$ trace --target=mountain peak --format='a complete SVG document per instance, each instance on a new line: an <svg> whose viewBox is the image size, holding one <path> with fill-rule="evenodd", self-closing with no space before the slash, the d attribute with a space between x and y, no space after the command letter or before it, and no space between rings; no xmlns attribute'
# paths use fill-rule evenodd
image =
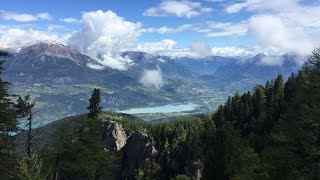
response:
<svg viewBox="0 0 320 180"><path fill-rule="evenodd" d="M62 44L46 43L39 43L23 48L15 57L15 61L19 64L29 64L33 67L55 66L59 66L67 64L69 64L73 66L86 66L88 62L92 61L91 57L86 56L71 48Z"/></svg>
<svg viewBox="0 0 320 180"><path fill-rule="evenodd" d="M39 54L49 56L53 56L59 58L67 58L73 60L75 60L74 59L73 55L76 54L80 53L73 49L69 47L62 44L46 43L39 43L32 45L21 50L20 53L20 54L27 53L36 52Z"/></svg>

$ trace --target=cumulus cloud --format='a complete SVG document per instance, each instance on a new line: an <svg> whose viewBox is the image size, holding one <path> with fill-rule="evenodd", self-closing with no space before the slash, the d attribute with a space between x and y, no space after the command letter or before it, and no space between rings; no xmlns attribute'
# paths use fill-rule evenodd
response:
<svg viewBox="0 0 320 180"><path fill-rule="evenodd" d="M131 50L138 51L147 52L151 54L161 55L162 54L167 52L172 51L176 49L176 44L177 44L174 40L170 39L164 39L164 40L157 42L151 42L141 43L139 44L134 48Z"/></svg>
<svg viewBox="0 0 320 180"><path fill-rule="evenodd" d="M156 69L146 70L144 71L140 80L140 84L141 83L145 86L150 87L154 86L155 88L159 90L163 85L164 84L163 77L162 73L160 68L159 67Z"/></svg>
<svg viewBox="0 0 320 180"><path fill-rule="evenodd" d="M204 57L213 55L212 54L212 51L208 44L204 41L202 40L198 40L193 42L192 42L190 46L190 50L195 53L200 57Z"/></svg>
<svg viewBox="0 0 320 180"><path fill-rule="evenodd" d="M0 47L3 48L8 48L13 49L17 51L22 47L31 45L40 42L50 42L61 43L65 43L65 40L66 36L61 36L50 32L42 31L31 29L27 29L11 27L0 27Z"/></svg>
<svg viewBox="0 0 320 180"><path fill-rule="evenodd" d="M259 40L261 44L265 44L267 46L272 46L277 48L283 50L284 53L291 53L301 55L305 55L309 54L316 45L316 43L301 26L296 26L296 23L292 23L289 21L285 21L281 18L273 15L258 15L250 18L249 28L249 32L254 35Z"/></svg>
<svg viewBox="0 0 320 180"><path fill-rule="evenodd" d="M1 15L4 20L12 20L20 22L28 22L42 20L51 20L52 18L50 14L48 13L41 13L33 15L34 14L21 13L13 12L3 11L2 10Z"/></svg>
<svg viewBox="0 0 320 180"><path fill-rule="evenodd" d="M247 30L247 34L257 39L257 44L264 49L276 49L277 52L294 54L300 56L307 56L313 49L319 45L320 37L320 22L318 17L320 16L320 4L315 2L311 5L305 4L301 1L297 0L267 0L269 1L261 0L245 0L231 4L224 9L229 13L237 13L243 10L249 11L255 14L246 21ZM266 62L270 62L269 58Z"/></svg>
<svg viewBox="0 0 320 180"><path fill-rule="evenodd" d="M135 47L137 40L140 35L140 31L141 25L139 22L137 23L126 21L113 12L109 11L104 12L100 10L97 11L87 12L83 14L82 21L84 24L84 28L79 31L74 33L69 40L68 44L81 52L86 54L96 59L98 63L102 65L107 66L114 69L122 70L126 70L132 64L132 60L127 57L123 57L119 55L122 51Z"/></svg>
<svg viewBox="0 0 320 180"><path fill-rule="evenodd" d="M149 8L144 11L143 15L146 16L163 16L174 15L178 17L185 17L189 18L212 12L212 8L205 7L199 2L194 2L186 0L181 1L169 0L163 0L158 6Z"/></svg>

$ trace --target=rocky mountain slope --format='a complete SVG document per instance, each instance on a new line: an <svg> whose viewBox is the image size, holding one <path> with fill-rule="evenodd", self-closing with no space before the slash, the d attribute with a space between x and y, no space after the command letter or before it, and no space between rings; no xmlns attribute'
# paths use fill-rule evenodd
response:
<svg viewBox="0 0 320 180"><path fill-rule="evenodd" d="M88 99L94 87L99 87L102 92L102 106L109 110L122 110L127 108L155 106L178 102L195 102L201 106L201 113L215 109L227 96L232 94L236 91L246 91L256 84L264 82L280 73L287 77L299 67L292 62L293 57L285 56L283 65L264 65L259 63L265 56L258 55L250 59L221 57L215 56L203 58L174 58L163 56L155 56L147 53L131 51L123 52L121 56L126 56L133 60L133 65L126 71L120 71L106 67L101 70L91 69L87 64L95 64L95 60L69 47L59 44L39 43L22 49L19 53L10 55L6 59L4 78L13 84L11 88L12 92L19 95L31 94L35 98L37 111L40 110L36 116L38 120L49 122L53 120L85 111ZM160 71L162 86L155 88L152 84L147 86L140 81L147 70Z"/></svg>

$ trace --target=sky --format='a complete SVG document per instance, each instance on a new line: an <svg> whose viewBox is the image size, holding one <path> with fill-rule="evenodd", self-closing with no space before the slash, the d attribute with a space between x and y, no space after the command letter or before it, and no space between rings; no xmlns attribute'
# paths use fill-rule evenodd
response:
<svg viewBox="0 0 320 180"><path fill-rule="evenodd" d="M7 48L18 51L20 48L40 42L59 43L70 46L75 49L96 59L100 65L122 70L126 70L132 61L127 57L120 56L120 52L128 50L142 51L157 55L164 55L176 57L202 57L214 55L225 56L237 56L246 57L261 53L269 55L292 54L300 56L307 56L315 48L320 46L320 0L189 0L113 0L25 0L0 0L0 48Z"/></svg>

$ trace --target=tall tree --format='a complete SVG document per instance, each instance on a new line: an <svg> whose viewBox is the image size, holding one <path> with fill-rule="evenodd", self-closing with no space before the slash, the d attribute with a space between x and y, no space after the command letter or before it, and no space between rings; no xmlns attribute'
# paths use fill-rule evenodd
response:
<svg viewBox="0 0 320 180"><path fill-rule="evenodd" d="M35 102L30 100L30 95L26 95L24 98L20 97L17 100L17 104L15 105L17 110L18 117L21 119L27 118L27 122L25 126L26 126L27 130L27 134L26 147L27 155L30 159L32 156L32 152L33 140L35 136L35 131L32 129L35 123L34 120L33 115L34 117L34 112L32 112L33 107L35 106Z"/></svg>
<svg viewBox="0 0 320 180"><path fill-rule="evenodd" d="M86 108L89 110L88 117L91 118L96 118L101 111L102 107L100 105L101 101L100 90L99 88L95 88L93 91L91 98L89 100L90 105Z"/></svg>
<svg viewBox="0 0 320 180"><path fill-rule="evenodd" d="M14 103L11 101L12 95L10 95L8 91L8 87L10 83L6 81L3 81L0 76L0 177L4 177L6 173L11 168L10 165L12 161L12 155L11 151L14 150L14 142L12 136L13 133L17 131L17 122L16 115L14 107ZM2 69L3 61L0 61L0 74L2 73L3 67Z"/></svg>

